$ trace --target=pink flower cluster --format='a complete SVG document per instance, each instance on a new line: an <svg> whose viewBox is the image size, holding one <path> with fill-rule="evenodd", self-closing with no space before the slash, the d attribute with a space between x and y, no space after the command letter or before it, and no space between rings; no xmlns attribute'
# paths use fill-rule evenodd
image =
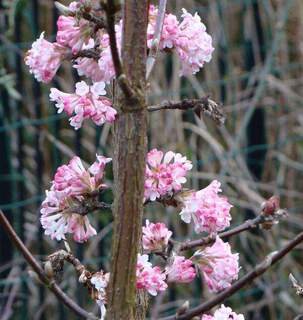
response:
<svg viewBox="0 0 303 320"><path fill-rule="evenodd" d="M153 296L157 296L158 292L165 291L167 287L167 285L165 281L166 277L165 273L162 273L161 269L157 266L152 268L152 264L148 261L149 259L148 255L142 255L138 254L137 266L136 273L137 281L136 285L138 289L143 289Z"/></svg>
<svg viewBox="0 0 303 320"><path fill-rule="evenodd" d="M213 316L209 315L203 315L201 319L202 320L245 320L244 316L241 314L236 314L235 311L234 313L230 307L226 307L222 304L220 308L216 310Z"/></svg>
<svg viewBox="0 0 303 320"><path fill-rule="evenodd" d="M229 287L233 281L238 278L238 274L240 269L238 260L239 260L238 254L232 254L231 249L229 243L224 243L218 236L215 242L212 246L208 247L203 250L198 250L194 255L194 259L197 263L203 275L209 290L213 292L217 292Z"/></svg>
<svg viewBox="0 0 303 320"><path fill-rule="evenodd" d="M74 241L82 242L95 235L96 231L91 225L87 216L83 216L73 211L86 201L86 197L93 192L106 186L102 181L106 164L112 160L101 156L97 156L97 160L87 171L84 167L79 157L72 158L68 165L64 165L58 168L50 189L46 191L46 197L42 204L41 213L41 222L42 226L45 230L45 234L51 236L52 239L60 240L65 238L65 234L69 233L73 234Z"/></svg>
<svg viewBox="0 0 303 320"><path fill-rule="evenodd" d="M181 22L179 22L176 16L172 14L166 14L164 20L160 43L160 49L175 49L177 52L180 59L182 68L181 75L195 74L202 68L205 62L209 62L211 60L213 49L212 42L212 38L206 31L206 27L201 21L201 19L197 13L193 16L184 9L182 9L183 13ZM150 16L148 30L148 45L149 49L153 45L152 43L153 35L155 31L156 19L158 10L157 7L151 6L150 9Z"/></svg>
<svg viewBox="0 0 303 320"><path fill-rule="evenodd" d="M81 19L78 22L76 18L69 16L59 16L57 21L57 25L58 29L56 39L58 43L64 46L71 48L73 54L77 53L82 49L84 45L88 43L91 38L91 28L87 20Z"/></svg>
<svg viewBox="0 0 303 320"><path fill-rule="evenodd" d="M182 209L180 213L181 218L184 222L189 223L193 220L195 227L195 231L198 233L205 232L209 232L209 233L221 231L230 225L231 218L230 211L232 205L228 202L227 198L219 196L218 193L222 191L220 182L214 180L205 188L199 191L184 192L177 196L181 203Z"/></svg>
<svg viewBox="0 0 303 320"><path fill-rule="evenodd" d="M145 176L145 199L148 200L155 201L156 199L169 194L172 192L177 192L181 190L182 186L186 181L185 175L192 167L191 161L187 160L187 158L178 153L175 153L171 151L167 152L164 156L163 152L156 149L152 149L147 155L147 162Z"/></svg>
<svg viewBox="0 0 303 320"><path fill-rule="evenodd" d="M97 82L90 86L83 81L80 82L76 83L76 88L75 93L65 93L55 88L51 88L50 99L55 102L58 109L58 113L60 113L64 110L70 117L70 124L76 129L80 128L84 119L90 119L97 125L101 125L107 122L112 123L115 119L117 111L112 106L111 100L103 96L106 94L104 82Z"/></svg>
<svg viewBox="0 0 303 320"><path fill-rule="evenodd" d="M193 73L194 74L198 72L203 66L205 62L210 62L214 48L212 46L212 39L210 35L206 32L206 27L201 21L201 19L197 13L193 16L184 9L183 10L183 14L182 16L183 20L179 26L179 34L175 42L175 46L181 61L182 69L181 74L185 75Z"/></svg>
<svg viewBox="0 0 303 320"><path fill-rule="evenodd" d="M166 269L167 278L168 282L188 283L192 281L195 278L196 274L195 267L194 269L193 262L189 259L184 258L186 257L180 256L174 256L172 262Z"/></svg>
<svg viewBox="0 0 303 320"><path fill-rule="evenodd" d="M108 34L103 31L94 33L89 21L82 18L78 18L77 11L81 12L82 7L93 11L98 16L98 10L93 10L99 6L92 2L83 1L81 2L72 2L68 8L75 13L75 17L67 16L60 16L57 22L58 30L56 38L57 42L53 43L44 40L43 33L38 40L34 42L32 48L28 53L26 59L26 63L38 81L50 82L55 75L62 61L68 53L77 54L80 50L96 46L100 51L100 56L98 61L92 58L85 57L76 59L75 67L78 71L80 75L85 75L95 81L101 81L108 82L114 78L115 74L112 60ZM204 63L210 61L213 50L211 36L206 32L206 28L197 13L193 16L184 9L183 10L182 20L180 23L174 14L166 14L160 40L160 50L175 49L181 61L183 75L197 72L203 67ZM153 45L153 37L155 32L156 20L158 10L157 7L151 5L150 9L149 22L147 30L147 43L149 50ZM122 20L115 26L118 49L121 50L122 28Z"/></svg>
<svg viewBox="0 0 303 320"><path fill-rule="evenodd" d="M163 223L150 223L147 219L146 222L146 226L142 228L142 238L143 248L145 252L163 252L167 246L168 244L169 238L171 237L172 233Z"/></svg>
<svg viewBox="0 0 303 320"><path fill-rule="evenodd" d="M52 43L44 39L44 31L37 40L32 44L32 48L27 52L25 59L25 63L29 68L30 73L34 74L34 76L37 80L45 83L49 83L55 75L57 71L60 66L63 59L65 58L68 51L65 47L57 43Z"/></svg>

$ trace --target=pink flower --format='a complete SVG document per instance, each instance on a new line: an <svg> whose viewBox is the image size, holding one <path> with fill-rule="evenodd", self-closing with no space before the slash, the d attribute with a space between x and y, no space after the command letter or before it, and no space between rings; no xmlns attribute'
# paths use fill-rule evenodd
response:
<svg viewBox="0 0 303 320"><path fill-rule="evenodd" d="M100 47L101 51L100 58L98 61L99 68L101 71L103 75L102 81L106 82L110 82L111 80L115 78L115 71L111 53L110 43L109 38L109 34L105 33L101 36L100 41ZM121 52L122 30L122 21L121 19L119 23L115 25L116 39L117 46L119 53Z"/></svg>
<svg viewBox="0 0 303 320"><path fill-rule="evenodd" d="M90 119L97 125L101 125L107 122L112 123L115 119L117 111L112 107L111 101L107 98L102 96L106 94L104 81L95 83L91 86L89 86L83 81L80 82L76 83L76 91L72 94L62 92L55 88L51 88L50 99L56 102L56 106L58 109L58 113L60 113L64 110L69 116L73 116L70 119L70 123L76 130L80 128L84 119Z"/></svg>
<svg viewBox="0 0 303 320"><path fill-rule="evenodd" d="M162 252L167 247L170 236L171 237L172 233L173 232L169 231L163 223L150 223L147 219L145 228L143 225L142 231L143 235L142 234L143 249L147 252Z"/></svg>
<svg viewBox="0 0 303 320"><path fill-rule="evenodd" d="M213 292L217 292L229 287L234 280L238 279L239 267L239 259L238 254L232 254L231 249L229 243L225 243L217 236L215 243L211 246L203 250L199 250L194 254L194 258L197 262L200 269L203 275L209 290Z"/></svg>
<svg viewBox="0 0 303 320"><path fill-rule="evenodd" d="M192 166L191 162L185 157L178 153L174 153L170 151L163 155L162 151L158 151L157 149L152 149L147 155L147 161L145 177L145 199L150 199L148 200L155 201L158 197L164 196L173 192L177 192L181 190L182 186L186 181L185 174L186 176L187 171L191 170Z"/></svg>
<svg viewBox="0 0 303 320"><path fill-rule="evenodd" d="M214 49L212 46L212 40L211 36L207 33L205 25L201 21L201 19L197 13L193 16L184 9L183 10L183 14L182 16L183 20L179 26L179 31L177 39L174 41L174 45L178 53L182 66L182 70L181 74L184 75L198 72L200 68L202 68L205 62L209 62L211 59L212 53Z"/></svg>
<svg viewBox="0 0 303 320"><path fill-rule="evenodd" d="M181 193L177 197L181 203L182 209L180 213L182 220L187 223L190 223L192 218L195 225L195 230L197 233L206 232L216 232L221 231L230 225L231 218L230 211L232 205L228 202L227 198L219 196L218 193L221 192L221 183L215 180L208 186L197 192L193 192L195 191Z"/></svg>
<svg viewBox="0 0 303 320"><path fill-rule="evenodd" d="M107 163L111 162L111 160L113 159L104 157L105 156L96 155L97 160L89 167L89 172L94 175L95 181L97 186L100 184L97 182L101 182L103 178L104 174L104 170ZM103 184L102 186L104 186Z"/></svg>
<svg viewBox="0 0 303 320"><path fill-rule="evenodd" d="M78 53L82 48L84 44L87 44L90 39L91 29L87 20L81 19L78 22L75 17L67 16L59 16L57 21L57 25L58 29L56 38L57 42L63 46L67 46L71 48L73 54Z"/></svg>
<svg viewBox="0 0 303 320"><path fill-rule="evenodd" d="M176 16L172 14L165 14L161 36L160 41L160 49L162 50L166 48L172 49L176 40L178 36L179 30L179 23ZM149 22L147 30L147 40L148 48L152 48L152 42L155 31L156 21L157 19L158 9L155 5L150 5L149 14Z"/></svg>
<svg viewBox="0 0 303 320"><path fill-rule="evenodd" d="M168 279L169 282L188 283L192 281L195 278L196 274L192 261L182 256L174 256L173 258L173 262L166 268L166 272Z"/></svg>
<svg viewBox="0 0 303 320"><path fill-rule="evenodd" d="M29 68L30 73L34 74L35 78L39 81L46 83L48 83L52 80L66 55L68 53L68 49L64 48L64 47L57 43L52 43L44 39L44 32L42 32L39 38L32 44L32 48L27 52L25 59L25 63Z"/></svg>
<svg viewBox="0 0 303 320"><path fill-rule="evenodd" d="M86 241L97 233L91 225L87 215L81 215L74 210L87 201L91 194L95 191L107 187L102 181L104 173L105 165L110 159L97 155L97 161L91 166L89 170L85 169L79 157L72 158L68 165L64 165L58 168L55 174L54 180L52 183L50 191L46 191L46 197L42 204L41 211L41 224L45 230L45 234L51 236L52 239L60 240L65 239L65 234L72 233L75 241L80 242Z"/></svg>
<svg viewBox="0 0 303 320"><path fill-rule="evenodd" d="M159 267L152 267L152 264L148 260L148 255L142 255L138 254L137 266L136 273L137 281L136 285L138 289L143 289L153 296L157 296L158 292L164 291L167 287L167 285L165 281L166 277L165 273L163 273Z"/></svg>
<svg viewBox="0 0 303 320"><path fill-rule="evenodd" d="M214 316L207 315L203 315L201 319L202 320L245 320L244 316L241 314L236 314L235 311L234 313L230 307L226 307L222 304L220 308L215 311Z"/></svg>
<svg viewBox="0 0 303 320"><path fill-rule="evenodd" d="M96 82L100 82L104 79L106 78L103 71L100 70L99 66L97 61L91 58L89 58L83 57L85 58L80 58L76 59L76 64L72 66L77 70L77 71L80 76L85 76L89 78L91 78L92 81Z"/></svg>

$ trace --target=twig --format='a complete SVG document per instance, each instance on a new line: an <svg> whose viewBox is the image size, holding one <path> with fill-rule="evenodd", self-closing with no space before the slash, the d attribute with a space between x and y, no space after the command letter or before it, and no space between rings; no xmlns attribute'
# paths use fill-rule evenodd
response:
<svg viewBox="0 0 303 320"><path fill-rule="evenodd" d="M64 210L64 212L67 212L79 214L79 215L84 216L96 210L103 209L109 209L109 211L112 207L112 205L102 202L96 201L98 200L93 199L92 202L88 201L80 204L77 206L73 206L69 208Z"/></svg>
<svg viewBox="0 0 303 320"><path fill-rule="evenodd" d="M56 295L60 302L64 304L77 315L85 319L89 319L96 320L97 318L93 314L89 313L83 309L78 305L69 297L65 294L55 282L47 277L43 269L35 259L31 253L25 246L14 230L2 211L0 209L0 223L3 227L14 244L19 250L22 254L27 262L33 269L38 276L42 283L44 284Z"/></svg>
<svg viewBox="0 0 303 320"><path fill-rule="evenodd" d="M226 238L254 228L255 228L260 224L264 222L264 215L258 215L257 217L251 220L248 220L243 223L242 224L227 231L219 233L218 236L221 238ZM216 235L210 235L201 239L185 242L184 243L180 245L179 250L182 251L188 250L197 247L206 245L211 243L216 240L215 239Z"/></svg>
<svg viewBox="0 0 303 320"><path fill-rule="evenodd" d="M223 291L213 298L206 302L196 307L191 309L187 312L179 316L170 316L160 320L189 320L196 316L200 315L208 311L228 298L241 289L241 288L250 283L255 279L267 271L272 265L276 263L280 260L294 248L303 241L303 232L298 235L279 251L270 254L259 264L251 271L244 276L230 287Z"/></svg>
<svg viewBox="0 0 303 320"><path fill-rule="evenodd" d="M106 29L107 25L105 20L101 17L94 16L94 15L84 10L76 11L78 12L71 11L68 7L64 5L59 2L55 1L55 5L59 12L65 15L75 17L73 16L79 15L83 17L84 19L89 21L95 24L98 30L99 29Z"/></svg>
<svg viewBox="0 0 303 320"><path fill-rule="evenodd" d="M90 58L93 59L98 60L100 58L100 54L99 50L95 49L84 49L86 50L82 50L75 54L68 54L67 58L70 59L76 59L82 57Z"/></svg>
<svg viewBox="0 0 303 320"><path fill-rule="evenodd" d="M152 41L152 45L150 49L149 55L147 59L146 72L146 79L148 79L151 73L155 63L157 54L158 53L162 30L164 21L167 2L167 0L159 0L158 12L155 29L155 33L154 33Z"/></svg>
<svg viewBox="0 0 303 320"><path fill-rule="evenodd" d="M117 43L115 28L115 17L116 7L113 0L108 0L106 5L103 5L106 14L107 24L107 29L109 37L112 57L114 67L117 81L121 89L124 93L127 98L132 98L134 95L134 93L127 78L126 77L123 71L123 69L119 54Z"/></svg>
<svg viewBox="0 0 303 320"><path fill-rule="evenodd" d="M289 280L291 281L293 287L296 291L296 294L302 297L303 297L303 288L298 282L292 274L290 272L289 276Z"/></svg>
<svg viewBox="0 0 303 320"><path fill-rule="evenodd" d="M177 102L171 101L165 101L159 105L150 106L146 109L151 112L162 110L173 110L171 109L187 110L192 109L200 116L201 111L202 112L214 120L217 124L222 125L225 121L225 117L223 111L222 106L209 98L209 96L206 96L199 99L185 99L181 101Z"/></svg>

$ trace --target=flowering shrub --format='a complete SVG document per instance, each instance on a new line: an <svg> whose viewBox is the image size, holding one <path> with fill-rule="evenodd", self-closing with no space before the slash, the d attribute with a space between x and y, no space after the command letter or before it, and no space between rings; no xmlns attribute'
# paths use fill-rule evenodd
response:
<svg viewBox="0 0 303 320"><path fill-rule="evenodd" d="M220 232L230 226L232 206L226 197L219 195L222 191L220 182L215 180L203 189L197 191L185 189L186 176L192 168L192 163L186 156L172 151L164 152L153 148L146 156L144 182L144 206L154 202L173 207L184 223L191 224L196 232L205 235L202 239L182 243L172 238L173 232L162 222L151 222L147 220L143 227L141 240L142 252L137 252L136 273L136 286L139 292L146 292L154 296L166 290L170 283L191 283L199 273L211 292L217 292L229 288L237 278L240 270L238 253L232 253L230 243L222 241ZM86 81L82 80L75 85L75 93L66 93L52 87L50 91L50 98L55 104L59 113L64 111L69 117L70 125L78 130L85 119L90 119L97 125L116 122L120 115L111 101L113 97L106 97L106 86L115 78L122 89L129 85L122 75L116 76L118 67L113 53L116 49L116 60L121 56L123 32L123 20L114 20L111 30L109 25L110 19L104 22L104 11L109 10L109 3L106 8L100 6L100 1L78 0L63 8L63 14L58 18L56 42L52 43L44 39L44 32L33 44L26 56L25 62L38 81L48 83L53 79L63 60L73 60L73 66ZM57 241L68 240L70 234L76 242L84 242L98 233L91 223L91 214L96 210L112 207L99 201L99 195L107 186L104 182L105 167L112 160L98 154L96 160L89 168L84 166L80 158L76 156L67 164L58 168L41 207L41 223L46 235ZM213 52L212 39L197 12L193 15L183 8L180 20L171 13L163 13L163 20L159 8L151 5L149 9L146 46L150 53L159 49L162 53L177 52L181 65L180 75L195 74L210 60ZM55 257L66 260L74 265L79 275L79 281L87 287L92 297L99 305L103 319L106 311L107 295L110 274L103 271L89 272L72 254L59 252ZM212 315L203 314L201 320L244 319L243 315L238 315L229 308L223 305ZM258 223L264 222L264 216L271 220L267 223L268 229L273 225L278 204L266 207ZM155 255L162 257L163 261L154 266L150 260ZM134 102L133 90L129 90L127 94L128 101ZM207 107L214 106L214 102L207 100ZM191 256L186 253L187 248L194 251ZM116 41L115 47L112 42L113 30ZM167 109L172 108L169 103Z"/></svg>

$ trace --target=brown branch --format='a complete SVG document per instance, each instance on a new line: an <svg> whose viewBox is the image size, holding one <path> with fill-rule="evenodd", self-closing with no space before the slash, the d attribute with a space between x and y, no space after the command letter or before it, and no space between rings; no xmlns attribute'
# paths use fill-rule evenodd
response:
<svg viewBox="0 0 303 320"><path fill-rule="evenodd" d="M107 22L107 31L109 36L111 53L117 81L121 89L127 98L134 98L134 92L131 87L129 82L124 73L118 49L115 28L115 18L116 6L113 0L108 0L106 5L103 5L103 9L105 10Z"/></svg>
<svg viewBox="0 0 303 320"><path fill-rule="evenodd" d="M111 204L103 203L105 202L100 202L97 200L94 199L91 201L84 202L76 206L73 206L63 211L67 212L79 214L79 215L84 216L94 211L99 210L107 209L111 210L112 206Z"/></svg>
<svg viewBox="0 0 303 320"><path fill-rule="evenodd" d="M107 24L104 18L95 16L94 15L90 13L85 11L81 11L81 14L84 19L89 21L95 24L96 28L99 29L105 29L107 28Z"/></svg>
<svg viewBox="0 0 303 320"><path fill-rule="evenodd" d="M240 233L244 231L250 230L255 228L259 225L265 222L265 216L261 214L254 218L255 219L245 221L245 222L238 226L224 232L219 233L218 236L221 238L226 238ZM195 248L196 247L203 246L211 243L215 241L216 235L210 235L208 236L197 240L189 241L182 243L179 247L179 251L183 251Z"/></svg>
<svg viewBox="0 0 303 320"><path fill-rule="evenodd" d="M303 241L303 231L298 235L280 250L280 251L272 253L269 255L259 264L251 271L244 276L227 289L223 291L213 298L179 316L169 316L160 320L191 320L194 316L198 316L208 311L217 305L221 303L241 289L241 288L250 283L256 278L266 272L269 268L280 260L293 249L299 244Z"/></svg>
<svg viewBox="0 0 303 320"><path fill-rule="evenodd" d="M22 254L27 262L32 268L38 276L41 282L49 288L49 290L53 292L57 297L60 302L64 304L77 315L85 319L89 319L96 320L97 318L93 314L89 313L83 309L78 305L69 297L68 297L54 281L54 280L48 278L42 268L36 260L31 253L25 246L14 230L2 211L0 209L0 223L14 244Z"/></svg>
<svg viewBox="0 0 303 320"><path fill-rule="evenodd" d="M93 59L98 60L100 57L100 51L96 49L84 49L86 50L82 50L75 54L69 53L66 58L71 59L76 59L82 57L90 58Z"/></svg>
<svg viewBox="0 0 303 320"><path fill-rule="evenodd" d="M181 110L186 110L193 109L196 113L199 116L203 113L215 121L218 125L222 125L225 121L225 117L223 111L222 106L209 98L209 96L206 96L199 99L185 99L181 101L177 102L171 101L165 101L158 105L150 106L146 109L151 112L162 110L172 110L176 109Z"/></svg>

